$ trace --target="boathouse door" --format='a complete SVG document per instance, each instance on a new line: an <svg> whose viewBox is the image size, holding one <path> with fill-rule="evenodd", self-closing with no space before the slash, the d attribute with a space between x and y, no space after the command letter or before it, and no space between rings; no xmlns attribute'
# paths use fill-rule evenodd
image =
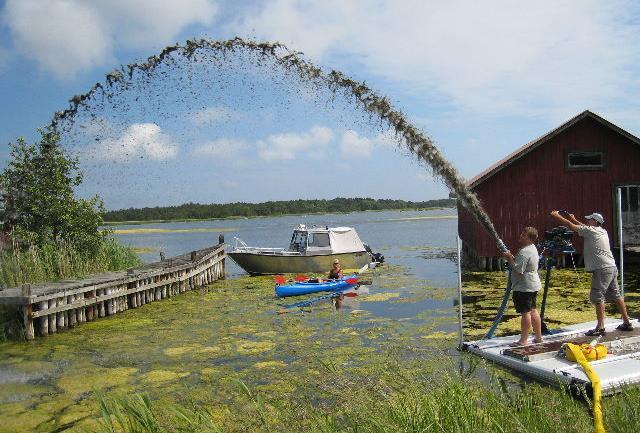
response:
<svg viewBox="0 0 640 433"><path fill-rule="evenodd" d="M624 247L640 247L640 184L634 185L622 185L618 186L621 190L623 240ZM617 190L615 193L615 201L616 205L614 214L618 215ZM620 246L617 234L615 244ZM618 219L616 218L616 226Z"/></svg>

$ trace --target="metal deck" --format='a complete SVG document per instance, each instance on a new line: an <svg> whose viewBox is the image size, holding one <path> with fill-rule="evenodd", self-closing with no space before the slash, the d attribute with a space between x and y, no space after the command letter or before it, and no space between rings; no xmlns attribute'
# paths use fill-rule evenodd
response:
<svg viewBox="0 0 640 433"><path fill-rule="evenodd" d="M595 327L595 321L570 326L557 330L551 335L546 336L544 343L518 347L509 346L518 338L511 336L468 342L463 347L470 352L536 380L556 386L576 386L587 387L590 382L578 364L567 360L561 353L562 346L566 343L588 343L595 338L585 336L584 332ZM610 354L604 359L590 362L601 380L603 394L612 394L624 386L640 383L640 321L632 320L635 330L626 332L615 330L616 326L622 322L619 320L607 319L605 327L607 334L598 340L609 348Z"/></svg>

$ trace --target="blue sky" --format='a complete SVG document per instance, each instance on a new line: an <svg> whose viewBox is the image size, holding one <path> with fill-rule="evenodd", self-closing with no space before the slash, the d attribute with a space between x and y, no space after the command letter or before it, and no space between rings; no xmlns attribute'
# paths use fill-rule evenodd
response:
<svg viewBox="0 0 640 433"><path fill-rule="evenodd" d="M237 35L260 40L281 41L324 68L336 68L385 94L431 137L465 177L471 177L491 163L585 109L591 109L634 134L639 135L640 43L639 5L630 1L538 1L530 3L506 1L308 1L278 0L231 2L208 0L163 1L155 0L6 0L0 10L0 167L7 163L7 144L20 136L34 140L37 128L47 123L53 112L66 107L69 97L84 91L118 65L146 58L168 44L199 36L223 40ZM314 98L279 77L274 83L240 64L237 73L214 90L195 87L180 89L178 84L161 83L159 87L198 92L194 98L172 98L173 91L116 113L111 110L96 111L98 122L86 124L67 140L81 157L88 179L79 192L83 195L100 193L109 208L201 202L253 201L344 196L365 196L422 200L446 196L447 191L423 166L391 146L388 138L346 104L324 105L308 101ZM197 72L209 77L215 68Z"/></svg>

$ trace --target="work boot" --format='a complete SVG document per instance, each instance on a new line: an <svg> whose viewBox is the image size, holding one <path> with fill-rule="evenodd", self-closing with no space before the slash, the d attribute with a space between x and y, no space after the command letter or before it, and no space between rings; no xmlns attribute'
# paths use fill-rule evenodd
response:
<svg viewBox="0 0 640 433"><path fill-rule="evenodd" d="M634 329L630 322L623 322L622 324L618 325L616 329L622 331L631 331Z"/></svg>

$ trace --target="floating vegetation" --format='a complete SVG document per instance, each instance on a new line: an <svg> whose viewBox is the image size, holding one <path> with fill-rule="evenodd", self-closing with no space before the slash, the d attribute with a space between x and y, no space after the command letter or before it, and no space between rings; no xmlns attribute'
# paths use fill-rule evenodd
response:
<svg viewBox="0 0 640 433"><path fill-rule="evenodd" d="M156 253L160 252L160 248L154 247L148 247L144 246L142 247L130 247L130 248L134 253L139 254L147 254Z"/></svg>
<svg viewBox="0 0 640 433"><path fill-rule="evenodd" d="M550 328L555 328L567 325L595 320L595 311L588 299L588 295L590 288L590 275L582 269L553 269L551 276L545 315L545 321ZM468 338L481 337L487 331L495 316L505 290L506 278L505 273L495 272L466 272L463 276L465 332ZM520 328L520 315L516 313L511 302L496 335L506 335L518 333ZM640 314L640 295L634 291L629 291L626 295L627 308L632 316ZM637 268L629 268L624 271L630 280L635 279L640 272ZM607 314L615 316L617 312L614 306L608 305ZM542 289L537 298L538 307L542 301ZM544 283L546 271L540 271L540 278Z"/></svg>
<svg viewBox="0 0 640 433"><path fill-rule="evenodd" d="M555 390L551 400L546 387L526 383L500 369L494 371L485 364L477 375L471 370L461 377L451 372L479 364L475 359L451 350L457 338L453 288L432 288L409 274L403 266L391 265L370 271L370 295L379 301L368 303L363 295L360 306L336 311L332 304L316 305L310 313L279 316L271 277L245 277L220 281L204 289L126 312L116 318L107 318L30 343L0 343L0 433L49 432L63 427L71 432L99 431L100 401L93 397L94 389L112 403L121 396L147 395L159 422L168 433L181 424L173 415L175 410L205 411L220 431L349 431L346 421L359 423L359 431L377 431L369 421L373 418L393 432L403 424L391 416L405 406L424 414L426 420L462 399L481 400L505 408L501 416L543 417L544 422L528 431L559 431L550 421L571 419L570 428L558 421L563 431L585 431L591 423L586 407ZM506 277L500 273L469 273L465 275L465 311L467 340L483 333L493 319ZM588 279L569 270L554 270L549 298L548 317L551 326L593 319L587 299ZM639 397L631 390L606 400L607 422L615 420L630 407L635 407ZM512 318L498 328L501 333L514 332L519 324ZM629 309L637 312L640 302L637 292L628 293ZM473 410L458 421L482 425ZM510 388L508 400L502 393L500 383ZM500 418L505 431L512 421ZM264 422L255 414L259 406L263 412ZM123 416L131 415L121 406Z"/></svg>
<svg viewBox="0 0 640 433"><path fill-rule="evenodd" d="M202 233L215 232L219 233L224 232L234 232L239 230L236 228L199 228L177 229L155 228L141 228L137 229L115 229L111 231L115 234L123 235L138 234L156 234L179 233Z"/></svg>
<svg viewBox="0 0 640 433"><path fill-rule="evenodd" d="M402 298L425 292L423 282L414 278L400 265L376 269L366 274L373 303L356 296L356 306L336 310L332 303L315 305L310 313L279 316L271 277L243 277L219 281L207 288L124 312L118 317L109 317L30 343L8 342L0 344L0 420L16 416L20 423L0 423L0 433L48 432L64 426L71 431L95 431L99 407L92 395L94 389L108 395L130 395L144 392L160 407L170 407L188 401L205 405L216 413L215 419L230 431L252 431L258 427L235 411L248 405L244 394L239 390L237 380L242 380L252 391L289 401L291 396L306 392L310 376L318 387L316 397L325 401L332 381L337 381L341 390L345 384L372 383L392 352L406 370L423 371L430 358L440 368L448 369L452 360L443 361L437 352L451 344L445 337L428 340L419 337L431 332L451 333L455 329L453 309L435 319L404 321L388 308L401 299L406 302L393 307L429 308L428 297ZM24 381L13 385L6 381L17 377ZM415 353L427 353L414 363ZM394 286L393 281L402 281L405 287ZM332 373L339 375L326 382Z"/></svg>
<svg viewBox="0 0 640 433"><path fill-rule="evenodd" d="M366 295L362 298L363 301L370 302L378 302L389 301L389 300L398 298L401 296L400 293L395 292L381 292L383 293L378 293L374 294Z"/></svg>
<svg viewBox="0 0 640 433"><path fill-rule="evenodd" d="M164 370L158 369L160 370L153 370L146 373L141 376L141 381L154 384L159 383L171 381L175 381L189 376L190 372L179 372Z"/></svg>
<svg viewBox="0 0 640 433"><path fill-rule="evenodd" d="M403 221L409 221L430 220L453 219L458 219L458 215L435 215L433 216L422 216L412 217L398 218L394 218L386 220L387 221L392 221L396 222Z"/></svg>

